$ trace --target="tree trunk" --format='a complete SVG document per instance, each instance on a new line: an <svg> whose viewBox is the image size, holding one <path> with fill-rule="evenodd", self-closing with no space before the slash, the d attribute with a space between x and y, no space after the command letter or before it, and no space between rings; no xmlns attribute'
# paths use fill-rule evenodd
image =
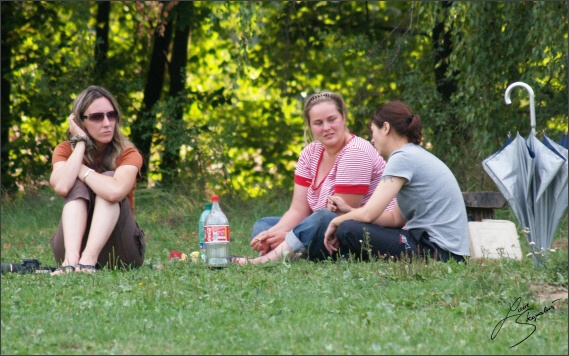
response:
<svg viewBox="0 0 569 356"><path fill-rule="evenodd" d="M11 52L10 33L14 22L13 13L14 2L1 1L1 6L1 66L2 70L0 95L1 101L1 183L2 191L14 191L17 187L13 177L9 174L10 170L9 149L10 151L9 136L9 130L12 124L10 109L11 82L7 79L11 72Z"/></svg>
<svg viewBox="0 0 569 356"><path fill-rule="evenodd" d="M95 53L94 51L95 63L94 76L95 80L102 84L104 82L104 78L106 74L109 43L108 34L109 36L109 21L111 6L110 1L100 1L98 4L98 10L97 15Z"/></svg>
<svg viewBox="0 0 569 356"><path fill-rule="evenodd" d="M167 62L167 55L172 35L172 26L171 21L167 21L163 36L157 30L154 37L154 45L151 60L148 71L146 84L144 92L143 109L131 126L132 133L131 137L133 142L140 151L143 157L143 166L140 172L144 175L148 172L149 160L155 122L155 117L152 112L153 106L160 98L162 91L165 78L165 70ZM168 3L164 2L165 7Z"/></svg>
<svg viewBox="0 0 569 356"><path fill-rule="evenodd" d="M162 182L168 184L174 181L179 163L179 156L181 143L176 133L183 129L183 108L189 105L181 98L184 94L186 81L186 68L188 56L188 44L191 32L193 17L193 2L180 2L176 9L174 24L175 29L173 43L172 54L169 68L170 82L170 86L169 97L175 100L176 104L173 109L173 113L167 124L172 126L173 130L167 130L171 134L165 137L164 148L165 146L161 164Z"/></svg>
<svg viewBox="0 0 569 356"><path fill-rule="evenodd" d="M435 57L434 59L435 63L435 75L436 89L441 95L445 103L449 103L452 95L457 89L456 81L451 77L447 78L448 64L447 60L452 52L452 35L450 31L445 31L445 20L449 15L449 10L452 5L452 1L443 1L441 4L444 16L438 18L442 19L435 24L433 31L433 42Z"/></svg>
<svg viewBox="0 0 569 356"><path fill-rule="evenodd" d="M457 82L455 78L456 73L450 73L449 70L448 60L453 50L452 33L451 29L445 30L446 20L449 16L453 1L442 1L441 8L442 16L437 17L441 20L434 25L432 41L434 54L434 69L436 88L437 92L441 95L443 105L448 106L452 105L451 101L452 95L456 93L458 89ZM454 136L469 142L470 130L465 129L461 124L451 107L446 111L451 114L442 125L437 125L434 129L436 136L444 130L452 130Z"/></svg>

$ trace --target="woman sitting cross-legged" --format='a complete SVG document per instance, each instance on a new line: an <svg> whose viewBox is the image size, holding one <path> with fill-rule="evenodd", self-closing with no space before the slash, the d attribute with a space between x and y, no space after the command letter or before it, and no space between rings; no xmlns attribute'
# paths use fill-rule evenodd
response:
<svg viewBox="0 0 569 356"><path fill-rule="evenodd" d="M374 257L389 256L395 257L419 255L445 261L451 258L462 262L470 253L466 209L460 188L450 169L439 159L420 146L422 124L419 116L413 114L410 108L402 102L394 101L379 108L372 117L370 125L374 145L379 153L387 162L382 178L371 198L363 207L353 208L346 204L341 197L335 196L330 197L331 210L337 210L344 213L331 221L324 237L324 245L330 254L339 255L352 254L357 258L369 259L368 250ZM396 204L390 212L385 209L395 196Z"/></svg>
<svg viewBox="0 0 569 356"><path fill-rule="evenodd" d="M307 257L312 260L326 259L329 255L323 244L324 233L329 223L337 214L326 209L329 196L335 194L342 197L347 206L358 207L366 203L380 180L385 163L369 142L350 133L346 126L346 109L344 101L340 95L326 91L309 96L304 107L305 127L309 128L315 140L306 146L301 153L295 172L293 198L289 208L282 217L265 217L258 220L253 227L251 246L255 250L261 252L262 256L252 259L234 258L233 262L240 264L251 263L261 263L277 260L288 254L289 258L306 253Z"/></svg>

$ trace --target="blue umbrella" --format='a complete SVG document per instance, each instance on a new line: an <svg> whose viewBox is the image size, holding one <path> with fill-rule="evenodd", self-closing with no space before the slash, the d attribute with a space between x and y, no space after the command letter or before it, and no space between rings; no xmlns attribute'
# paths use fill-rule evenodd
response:
<svg viewBox="0 0 569 356"><path fill-rule="evenodd" d="M561 138L559 142L559 146L560 145L567 150L568 148L568 139L567 132L565 132L565 133Z"/></svg>
<svg viewBox="0 0 569 356"><path fill-rule="evenodd" d="M509 96L511 89L517 86L523 87L530 93L530 107L531 133L525 141L517 132L516 138L507 142L500 150L487 158L482 162L484 170L488 173L506 199L520 223L523 230L527 232L527 238L536 265L541 265L538 254L546 254L551 245L559 220L567 206L567 149L564 156L560 150L560 146L544 136L544 142L538 140L535 134L535 122L534 97L533 90L527 84L520 82L515 82L508 87L505 94L505 100L507 104L511 103Z"/></svg>
<svg viewBox="0 0 569 356"><path fill-rule="evenodd" d="M508 202L510 206L523 228L531 226L527 207L530 203L528 195L531 184L531 176L533 175L535 162L532 157L533 153L528 148L524 139L517 133L513 140L509 138L505 145L498 151L483 161L483 168L492 179Z"/></svg>
<svg viewBox="0 0 569 356"><path fill-rule="evenodd" d="M562 166L550 184L550 188L545 193L542 204L551 209L552 213L547 215L549 219L547 223L549 228L547 232L548 236L553 236L561 218L565 211L568 205L569 196L568 193L568 149L560 144L558 144L544 134L542 141L550 150L563 159Z"/></svg>

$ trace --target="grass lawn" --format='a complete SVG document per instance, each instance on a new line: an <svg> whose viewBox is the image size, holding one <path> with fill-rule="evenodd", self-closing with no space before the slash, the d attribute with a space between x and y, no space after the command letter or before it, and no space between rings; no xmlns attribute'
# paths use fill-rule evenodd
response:
<svg viewBox="0 0 569 356"><path fill-rule="evenodd" d="M544 267L536 268L530 256L521 260L472 260L466 264L431 262L331 262L285 261L258 266L232 266L218 270L210 270L202 262L168 261L170 248L188 253L198 249L197 225L205 200L156 189L140 189L136 196L137 219L147 238L146 264L136 271L102 270L94 274L72 274L53 277L47 274L2 274L1 298L1 354L568 354L568 287L567 212L562 219L554 242L557 247ZM45 266L56 266L48 243L59 222L62 200L47 188L15 198L3 196L1 216L2 261L18 263L25 258L36 258ZM263 200L245 201L221 197L221 205L231 224L232 254L255 256L248 243L252 224L260 216L281 215L289 205L290 195L276 194ZM507 207L497 212L497 218L518 222ZM524 256L529 250L523 235L519 233Z"/></svg>

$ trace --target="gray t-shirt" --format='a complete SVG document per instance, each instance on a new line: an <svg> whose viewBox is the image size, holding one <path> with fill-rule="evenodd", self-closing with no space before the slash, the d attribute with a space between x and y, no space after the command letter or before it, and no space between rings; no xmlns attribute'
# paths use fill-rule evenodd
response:
<svg viewBox="0 0 569 356"><path fill-rule="evenodd" d="M442 161L419 145L410 143L391 153L382 176L390 176L401 177L407 180L397 195L397 202L402 213L407 221L406 225L407 229L421 229L427 231L430 239L443 249L459 255L470 256L470 248L465 203L459 186L452 172Z"/></svg>

